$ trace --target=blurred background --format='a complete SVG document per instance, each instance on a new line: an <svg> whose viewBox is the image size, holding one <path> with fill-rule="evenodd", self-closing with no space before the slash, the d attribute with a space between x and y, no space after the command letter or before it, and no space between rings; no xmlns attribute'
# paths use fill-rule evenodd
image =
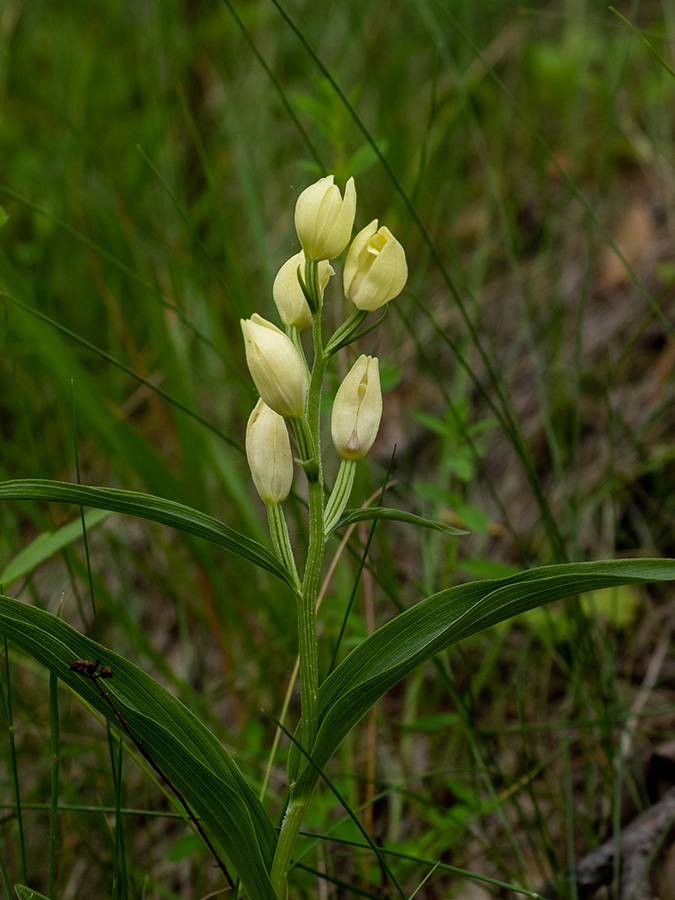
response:
<svg viewBox="0 0 675 900"><path fill-rule="evenodd" d="M458 540L396 524L378 525L340 653L405 607L450 584L568 560L675 554L673 139L675 125L674 10L667 3L639 0L609 8L598 0L365 2L86 0L4 0L0 9L0 391L1 478L80 480L152 493L191 505L266 543L266 522L242 453L245 425L256 398L246 367L238 320L256 312L277 322L270 289L277 270L299 247L293 226L294 202L302 189L325 173L357 178L357 230L377 216L406 247L411 278L383 324L358 347L381 358L385 411L379 440L358 474L352 506L379 490L396 447L388 503L469 530ZM438 862L534 889L589 851L659 795L650 766L675 722L672 591L663 587L585 596L509 623L452 649L388 695L337 756L332 775L374 838L416 858L392 861L409 895L422 884L419 898L512 896L503 889L437 867ZM270 577L198 540L137 520L102 514L89 518L88 554L80 537L52 555L38 550L18 567L15 558L40 535L77 520L78 509L5 502L0 507L0 578L7 593L56 612L80 629L99 638L172 688L225 741L257 788L262 782L275 728L260 710L279 714L296 652L293 601ZM202 846L155 783L130 762L125 767L124 883L111 894L113 780L106 731L65 689L61 699L62 760L56 897L200 897L222 886ZM44 891L50 777L48 683L46 673L11 647L2 673L3 727L13 721L14 735L0 743L0 852L13 878ZM323 791L307 827L331 837L301 842L293 896L314 896L318 870L322 896L390 896L373 856L343 842L363 840L329 792ZM367 534L356 531L321 610L322 664L327 672ZM267 803L276 822L283 808L286 744L283 740L272 771ZM326 293L326 328L336 328L348 313L337 276ZM299 478L289 517L298 549L307 531ZM343 351L329 377L326 411L351 358ZM337 470L327 441L327 478ZM23 808L17 815L14 764Z"/></svg>

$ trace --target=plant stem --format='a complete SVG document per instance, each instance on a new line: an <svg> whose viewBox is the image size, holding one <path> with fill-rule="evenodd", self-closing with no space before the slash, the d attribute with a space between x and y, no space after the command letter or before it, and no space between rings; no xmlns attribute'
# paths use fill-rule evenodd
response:
<svg viewBox="0 0 675 900"><path fill-rule="evenodd" d="M309 482L309 515L310 519L308 556L300 595L298 601L297 610L301 689L302 719L302 745L308 748L313 747L318 725L318 653L316 635L316 615L315 611L323 554L323 491L322 482Z"/></svg>
<svg viewBox="0 0 675 900"><path fill-rule="evenodd" d="M324 522L324 531L326 538L344 511L349 500L354 481L356 469L356 461L342 459L333 489L325 509Z"/></svg>
<svg viewBox="0 0 675 900"><path fill-rule="evenodd" d="M277 556L292 576L296 590L300 591L300 581L291 544L286 520L283 509L280 503L267 504L268 523L274 549Z"/></svg>
<svg viewBox="0 0 675 900"><path fill-rule="evenodd" d="M311 799L311 794L305 797L291 798L282 823L270 876L270 880L279 900L285 900L287 893L287 876L295 846L305 813Z"/></svg>
<svg viewBox="0 0 675 900"><path fill-rule="evenodd" d="M321 295L318 278L318 262L307 259L305 271L305 283L312 296L314 357L309 385L306 420L312 446L313 464L305 467L308 481L309 519L309 538L306 564L297 606L298 644L299 649L302 715L300 737L302 744L310 754L318 731L318 696L319 680L316 629L316 603L325 546L324 527L324 492L322 468L320 430L320 414L322 387L328 356L324 351L321 321ZM279 900L285 900L287 892L287 875L298 834L313 792L313 784L310 789L297 794L291 785L291 799L282 824L270 877Z"/></svg>
<svg viewBox="0 0 675 900"><path fill-rule="evenodd" d="M317 261L307 260L304 280L314 299L313 333L314 355L308 393L307 422L312 439L315 465L308 472L309 526L309 538L307 558L298 607L298 616L302 717L302 743L310 752L316 735L318 714L318 654L316 636L316 617L315 610L325 543L323 531L324 510L323 482L320 431L320 411L322 387L327 360L324 354L321 321L321 294L318 281L318 265Z"/></svg>
<svg viewBox="0 0 675 900"><path fill-rule="evenodd" d="M7 689L6 709L10 742L10 752L15 796L17 819L18 823L22 870L24 883L28 883L26 851L21 804L17 758L14 731L11 696L11 688L8 649L8 643L5 637L4 642L4 650L6 671Z"/></svg>
<svg viewBox="0 0 675 900"><path fill-rule="evenodd" d="M60 759L59 738L58 695L58 679L54 673L50 673L49 687L51 731L51 742L50 746L52 759L51 772L51 792L49 838L48 894L51 898L54 894L54 887L58 818L59 772Z"/></svg>
<svg viewBox="0 0 675 900"><path fill-rule="evenodd" d="M307 416L302 417L289 420L294 435L299 456L299 462L305 472L310 483L316 480L318 476L317 459L317 453L313 436L307 421Z"/></svg>

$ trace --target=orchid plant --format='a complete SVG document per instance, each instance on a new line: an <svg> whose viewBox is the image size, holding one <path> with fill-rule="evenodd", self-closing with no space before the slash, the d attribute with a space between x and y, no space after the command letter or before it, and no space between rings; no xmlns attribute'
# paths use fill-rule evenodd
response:
<svg viewBox="0 0 675 900"><path fill-rule="evenodd" d="M383 406L377 357L358 355L336 393L331 415L331 438L341 464L332 487L325 484L320 401L330 359L382 322L365 325L368 314L381 310L402 292L409 276L405 252L390 230L374 219L351 240L356 214L356 188L351 178L342 194L329 175L304 190L297 199L294 222L302 250L281 266L272 289L283 329L256 314L241 322L248 367L260 397L247 421L245 445L253 482L267 510L272 550L213 517L165 498L124 490L40 480L11 481L0 484L0 498L62 502L139 516L203 538L271 573L288 591L296 607L302 715L291 738L286 809L278 830L265 806L228 751L191 711L135 664L79 633L62 618L10 597L0 596L0 633L38 660L126 736L137 752L166 781L230 884L254 900L286 900L295 845L309 806L331 758L343 738L390 688L434 655L462 639L528 609L581 592L625 584L675 579L675 560L629 559L547 566L503 578L452 586L424 599L384 624L351 650L332 672L321 682L315 613L326 548L333 534L357 521L394 519L457 536L465 532L386 507L349 508L357 463L367 455L377 437ZM332 264L347 250L343 273L344 297L355 308L336 332L326 339L322 317L324 294L335 271ZM301 472L296 490L307 498L309 524L307 548L293 547L283 506ZM311 354L306 354L301 332L311 327Z"/></svg>
<svg viewBox="0 0 675 900"><path fill-rule="evenodd" d="M343 198L330 175L305 190L298 199L295 214L296 228L303 250L283 265L275 281L274 298L288 335L257 315L242 322L248 366L261 398L248 421L246 448L254 483L267 508L272 543L293 582L296 603L301 685L302 720L300 745L306 753L314 746L319 726L319 671L315 613L325 547L349 501L357 461L364 458L374 443L382 415L382 399L377 358L360 355L337 391L332 411L331 435L341 463L333 489L325 502L320 423L321 394L326 367L332 355L358 338L365 313L381 308L403 291L408 273L404 249L387 228L378 228L377 219L364 228L351 243L344 268L344 293L357 309L337 334L324 346L322 322L323 295L327 283L334 271L329 262L343 253L350 240L356 212L356 193L353 178L348 181ZM308 760L296 758L287 810L282 824L271 872L272 885L278 897L284 896L291 857L303 818L316 786L316 778L302 778ZM302 580L298 572L281 503L289 496L293 479L293 458L284 419L288 420L295 435L299 467L305 471L309 504L309 542ZM311 373L298 332L312 325L313 349Z"/></svg>

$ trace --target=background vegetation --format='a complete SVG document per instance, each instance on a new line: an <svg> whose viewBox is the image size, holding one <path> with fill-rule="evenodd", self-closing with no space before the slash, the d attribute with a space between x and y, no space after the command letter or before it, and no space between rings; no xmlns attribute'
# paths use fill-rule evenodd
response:
<svg viewBox="0 0 675 900"><path fill-rule="evenodd" d="M518 4L440 0L372 2L89 0L4 0L0 13L0 201L8 218L0 232L1 479L41 477L143 490L190 504L265 542L265 513L253 490L242 450L245 423L255 400L237 321L255 311L273 318L271 284L279 265L298 249L291 218L297 193L323 173L357 177L359 229L377 212L407 249L411 280L367 350L380 356L386 393L382 435L357 480L359 503L380 488L395 444L391 503L471 530L459 540L380 523L340 650L417 599L455 582L566 560L675 554L673 207L675 78L670 70L675 17L669 3L635 0L614 11L596 0ZM406 855L390 859L407 892L423 898L505 896L505 889L452 871L451 866L532 890L620 829L622 818L656 797L646 764L675 722L669 587L573 599L473 638L408 679L345 744L330 775L377 841ZM194 539L120 516L90 516L86 535L48 555L31 541L77 519L72 507L0 504L0 578L6 591L61 615L170 686L227 744L255 784L263 781L275 728L261 710L278 715L295 657L294 611L266 575ZM60 817L54 897L200 897L223 885L207 853L155 781L128 758L124 761L121 817L114 816L116 784L107 731L75 697L60 691ZM51 768L48 676L10 647L3 657L0 852L11 878L45 891ZM298 857L293 896L314 896L317 870L324 897L388 893L378 865L330 792L318 798ZM330 665L367 530L354 532L321 611L324 672ZM268 785L270 810L281 814L286 748L282 740ZM301 498L295 503L294 528L301 543L306 525ZM340 287L332 286L336 323L342 315ZM124 875L111 886L113 858Z"/></svg>

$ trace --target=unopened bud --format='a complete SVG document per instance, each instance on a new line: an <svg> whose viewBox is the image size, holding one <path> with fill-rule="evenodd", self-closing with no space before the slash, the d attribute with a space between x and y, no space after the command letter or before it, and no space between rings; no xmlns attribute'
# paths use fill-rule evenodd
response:
<svg viewBox="0 0 675 900"><path fill-rule="evenodd" d="M293 462L289 437L287 427L283 417L275 412L260 399L256 405L248 421L246 432L246 454L253 481L260 496L266 504L279 503L286 499L291 489L293 477Z"/></svg>
<svg viewBox="0 0 675 900"><path fill-rule="evenodd" d="M353 178L348 179L343 199L338 188L334 183L334 176L329 174L304 190L298 198L295 211L295 227L306 256L313 260L330 260L340 255L350 241L356 210L356 192Z"/></svg>
<svg viewBox="0 0 675 900"><path fill-rule="evenodd" d="M305 252L300 251L284 263L277 274L273 286L273 297L281 318L286 327L295 327L301 330L311 325L312 321L312 315L298 278L298 268L304 279L305 265ZM322 260L318 266L319 285L322 296L330 277L334 274L334 270L327 260Z"/></svg>
<svg viewBox="0 0 675 900"><path fill-rule="evenodd" d="M299 418L304 412L308 385L306 371L295 347L287 335L274 325L255 313L250 319L241 320L247 362L250 372L261 397L270 408L280 415L290 418Z"/></svg>
<svg viewBox="0 0 675 900"><path fill-rule="evenodd" d="M344 290L346 297L360 309L366 311L374 311L396 297L403 289L407 280L408 272L404 248L384 225L379 230L377 218L359 232L350 246L344 268Z"/></svg>
<svg viewBox="0 0 675 900"><path fill-rule="evenodd" d="M366 456L373 444L378 433L382 412L382 400L378 360L374 357L362 355L357 360L339 387L332 410L331 431L334 445L341 458L348 460L357 460Z"/></svg>

